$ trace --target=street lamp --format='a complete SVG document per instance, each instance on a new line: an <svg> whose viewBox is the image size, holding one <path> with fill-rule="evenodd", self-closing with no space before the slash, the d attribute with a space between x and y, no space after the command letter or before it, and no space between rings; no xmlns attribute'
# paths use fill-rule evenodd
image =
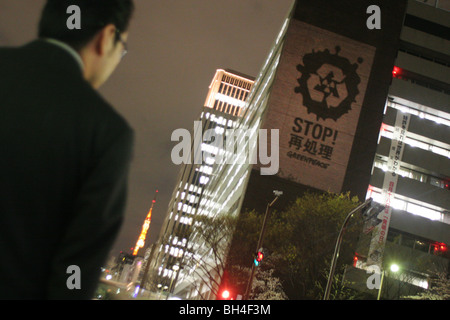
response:
<svg viewBox="0 0 450 320"><path fill-rule="evenodd" d="M336 265L337 260L339 256L340 247L342 242L344 233L346 229L348 223L350 219L356 212L360 211L365 219L369 219L373 215L377 214L384 208L377 206L372 206L372 198L369 198L362 204L358 206L354 209L348 213L341 228L336 242L335 249L331 262L330 271L328 278L327 284L324 295L323 300L329 300L332 282L334 277Z"/></svg>
<svg viewBox="0 0 450 320"><path fill-rule="evenodd" d="M390 268L392 272L398 272L399 270L399 266L396 264L392 264Z"/></svg>
<svg viewBox="0 0 450 320"><path fill-rule="evenodd" d="M382 288L384 280L385 272L385 270L383 270L382 273L380 286L377 298L377 300L380 300L381 296ZM399 271L400 269L400 268L397 264L393 264L390 266L390 270L395 273Z"/></svg>
<svg viewBox="0 0 450 320"><path fill-rule="evenodd" d="M257 248L257 252L261 250L262 250L263 239L266 227L267 220L269 215L270 215L270 211L272 207L278 199L280 197L283 195L283 191L274 190L273 192L275 196L274 200L270 203L268 203L265 214L262 227L259 238ZM256 266L254 262L252 265L251 273L244 296L244 300L247 300L249 296L251 289L255 271Z"/></svg>

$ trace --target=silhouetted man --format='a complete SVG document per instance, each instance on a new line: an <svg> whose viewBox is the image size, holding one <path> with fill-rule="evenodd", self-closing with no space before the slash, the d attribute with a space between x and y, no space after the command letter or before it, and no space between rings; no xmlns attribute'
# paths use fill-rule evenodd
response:
<svg viewBox="0 0 450 320"><path fill-rule="evenodd" d="M131 0L48 0L44 8L39 26L39 39L19 48L0 48L0 299L89 299L93 297L103 264L121 226L125 204L128 170L132 151L133 131L127 123L96 91L110 76L126 52L127 31L134 7ZM74 5L80 9L80 29L70 27L68 20L71 16L68 7Z"/></svg>

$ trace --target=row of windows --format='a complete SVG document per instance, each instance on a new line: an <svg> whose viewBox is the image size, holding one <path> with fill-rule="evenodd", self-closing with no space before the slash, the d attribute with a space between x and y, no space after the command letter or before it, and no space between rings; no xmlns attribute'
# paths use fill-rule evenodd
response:
<svg viewBox="0 0 450 320"><path fill-rule="evenodd" d="M248 90L250 90L252 86L252 83L247 82L241 79L236 78L226 75L224 75L224 76L222 79L223 82Z"/></svg>
<svg viewBox="0 0 450 320"><path fill-rule="evenodd" d="M392 102L391 99L395 99L390 96L388 101L387 106L405 113L411 114L418 117L422 119L426 119L432 121L433 121L437 124L442 124L446 126L450 127L450 114L446 117L444 112L434 109L429 107L421 106L421 110L414 107L401 104Z"/></svg>
<svg viewBox="0 0 450 320"><path fill-rule="evenodd" d="M424 150L429 151L444 157L450 158L450 149L446 144L434 141L434 143L429 139L425 137L416 134L408 133L407 131L404 143L405 143L413 147L417 147ZM383 123L382 128L380 132L380 136L390 139L394 139L393 138L394 127L387 125ZM436 144L439 143L439 146Z"/></svg>
<svg viewBox="0 0 450 320"><path fill-rule="evenodd" d="M430 34L434 36L442 38L450 41L450 33L448 27L428 20L415 16L408 14L405 15L404 24L405 26Z"/></svg>
<svg viewBox="0 0 450 320"><path fill-rule="evenodd" d="M213 127L212 126L213 121L216 125L227 126L227 128L232 128L235 126L235 122L231 119L221 116L218 116L213 113L205 112L207 113L202 113L201 117L203 118L204 117L205 119L210 121L210 125L209 128Z"/></svg>
<svg viewBox="0 0 450 320"><path fill-rule="evenodd" d="M448 11L450 11L450 2L445 0L416 0L416 1L432 6L436 8L442 9Z"/></svg>
<svg viewBox="0 0 450 320"><path fill-rule="evenodd" d="M445 223L450 224L450 216L445 209L434 206L412 198L393 193L390 202L390 206L394 209L405 211L412 214L426 218L431 220L438 221ZM367 194L367 198L372 198L374 202L376 202L381 204L385 203L384 196L381 189L373 186L369 186Z"/></svg>
<svg viewBox="0 0 450 320"><path fill-rule="evenodd" d="M187 198L186 196L186 192L181 192L180 196L180 200L184 200L186 198L186 200L191 203L193 204L198 203L199 197L196 195L190 193L190 192L187 194Z"/></svg>
<svg viewBox="0 0 450 320"><path fill-rule="evenodd" d="M216 100L214 104L213 109L217 110L221 112L235 116L239 116L241 111L241 108L237 106L230 104L227 103L223 101Z"/></svg>
<svg viewBox="0 0 450 320"><path fill-rule="evenodd" d="M433 176L426 173L411 169L407 167L400 165L399 169L397 172L400 176L425 183L431 184L433 186L440 188L450 190L450 179L445 179ZM384 156L376 155L376 158L374 162L374 166L386 172L388 172L387 161Z"/></svg>
<svg viewBox="0 0 450 320"><path fill-rule="evenodd" d="M248 95L249 91L233 86L222 83L221 84L219 88L218 93L237 99L241 101L245 101Z"/></svg>
<svg viewBox="0 0 450 320"><path fill-rule="evenodd" d="M179 223L184 225L191 226L193 222L193 217L188 217L184 215L182 215L180 219L179 214L176 214L174 218L173 219L175 222L179 220ZM186 205L183 205L182 209L179 210L182 214L185 213L194 215L196 211L196 209ZM169 216L169 217L171 220L173 216L173 212L171 212Z"/></svg>
<svg viewBox="0 0 450 320"><path fill-rule="evenodd" d="M166 277L170 279L171 278L175 276L177 271L174 270L161 267L159 269L158 275L161 277ZM167 288L166 289L167 291Z"/></svg>
<svg viewBox="0 0 450 320"><path fill-rule="evenodd" d="M191 214L195 214L196 210L196 207L191 205L189 205L185 203L179 202L177 207L177 211L179 212ZM171 214L172 216L172 213Z"/></svg>
<svg viewBox="0 0 450 320"><path fill-rule="evenodd" d="M198 193L196 194L201 194L202 190L202 188L197 186L198 185L189 184L189 188L188 186L187 188L188 184L186 184L186 188L184 188L191 192Z"/></svg>
<svg viewBox="0 0 450 320"><path fill-rule="evenodd" d="M440 92L445 94L450 95L450 85L444 82L434 79L425 76L405 69L396 66L393 70L393 77L399 79L407 81L417 85L425 87L432 90Z"/></svg>
<svg viewBox="0 0 450 320"><path fill-rule="evenodd" d="M185 238L181 238L177 236L171 236L170 238L170 242L175 246L186 247L187 241L187 239Z"/></svg>
<svg viewBox="0 0 450 320"><path fill-rule="evenodd" d="M450 67L450 62L447 56L439 52L434 51L405 41L401 41L399 51L418 57L425 60L442 65L446 67Z"/></svg>
<svg viewBox="0 0 450 320"><path fill-rule="evenodd" d="M409 234L390 228L387 237L387 241L406 247L426 253L431 254L445 256L450 259L448 255L449 253L447 244L425 239L420 238L416 236Z"/></svg>

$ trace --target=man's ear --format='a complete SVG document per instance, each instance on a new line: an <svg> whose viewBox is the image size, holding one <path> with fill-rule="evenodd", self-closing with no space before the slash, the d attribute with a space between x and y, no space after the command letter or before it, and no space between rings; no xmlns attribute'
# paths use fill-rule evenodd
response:
<svg viewBox="0 0 450 320"><path fill-rule="evenodd" d="M109 24L106 26L97 33L94 39L94 46L95 50L98 55L102 56L111 51L114 47L115 40L116 34L116 28L113 24Z"/></svg>

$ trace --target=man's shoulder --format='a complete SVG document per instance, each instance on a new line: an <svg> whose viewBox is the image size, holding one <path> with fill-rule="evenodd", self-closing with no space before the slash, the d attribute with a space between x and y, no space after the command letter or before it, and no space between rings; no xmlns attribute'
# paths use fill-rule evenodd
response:
<svg viewBox="0 0 450 320"><path fill-rule="evenodd" d="M0 53L10 52L16 50L20 49L23 46L10 46L0 45Z"/></svg>
<svg viewBox="0 0 450 320"><path fill-rule="evenodd" d="M36 45L41 41L33 40L35 41L28 42L24 44L20 45L0 45L0 56L18 60L18 59L22 59L22 58L21 54L27 52L32 45ZM32 55L31 51L30 54Z"/></svg>
<svg viewBox="0 0 450 320"><path fill-rule="evenodd" d="M0 47L0 65L6 62L5 68L0 73L4 77L0 81L6 81L11 83L11 78L15 79L14 83L23 83L22 79L33 83L33 88L29 87L25 88L28 97L34 94L34 98L23 97L22 101L33 99L33 102L39 101L42 108L49 110L56 110L56 114L68 121L82 123L91 127L100 127L114 131L132 131L131 127L122 115L96 90L84 79L75 60L63 50L44 41L37 40L18 47Z"/></svg>
<svg viewBox="0 0 450 320"><path fill-rule="evenodd" d="M12 52L13 50L17 50L17 48L15 47L10 47L0 46L0 54L4 54Z"/></svg>
<svg viewBox="0 0 450 320"><path fill-rule="evenodd" d="M0 62L8 63L12 60L17 59L17 55L19 51L20 53L20 47L12 47L0 46Z"/></svg>
<svg viewBox="0 0 450 320"><path fill-rule="evenodd" d="M101 95L98 91L94 89L86 82L75 90L72 95L74 107L83 109L83 112L87 117L102 123L104 127L109 127L112 129L132 131L131 127L125 118L118 112L116 108Z"/></svg>

